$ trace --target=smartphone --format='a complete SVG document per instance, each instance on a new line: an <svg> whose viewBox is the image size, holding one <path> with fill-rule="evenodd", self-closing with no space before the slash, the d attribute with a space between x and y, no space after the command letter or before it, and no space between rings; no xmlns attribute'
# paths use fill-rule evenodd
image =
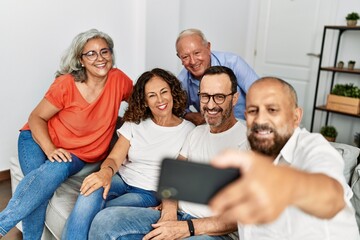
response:
<svg viewBox="0 0 360 240"><path fill-rule="evenodd" d="M239 169L231 168L224 169L216 168L210 165L191 161L188 161L166 158L162 161L158 187L158 194L161 199L172 199L181 200L203 204L207 204L212 197L221 189L231 182L241 177Z"/></svg>

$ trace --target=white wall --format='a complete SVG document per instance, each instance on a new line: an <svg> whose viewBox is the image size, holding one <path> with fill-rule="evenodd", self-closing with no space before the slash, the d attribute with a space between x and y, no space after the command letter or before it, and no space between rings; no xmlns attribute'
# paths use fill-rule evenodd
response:
<svg viewBox="0 0 360 240"><path fill-rule="evenodd" d="M10 157L17 155L17 144L18 130L27 120L28 115L40 100L53 80L55 72L58 68L60 57L75 35L91 28L96 28L109 34L114 40L117 66L123 70L134 80L144 71L156 67L161 67L169 70L177 74L181 66L175 54L175 40L180 30L190 27L197 27L203 29L208 38L212 42L214 49L233 51L241 54L245 52L245 47L242 43L246 40L247 13L248 1L227 0L223 1L209 0L192 1L188 0L105 0L100 3L93 0L67 0L57 1L35 0L1 0L0 5L0 31L2 36L0 40L0 48L2 55L0 59L0 67L2 71L0 95L0 108L2 112L0 120L0 171L9 168Z"/></svg>
<svg viewBox="0 0 360 240"><path fill-rule="evenodd" d="M101 2L93 0L81 0L77 1L69 0L56 1L36 0L1 0L0 5L0 50L1 54L0 63L1 74L0 103L1 114L0 121L0 171L9 168L9 158L17 154L17 143L18 131L25 123L30 112L41 99L54 78L54 73L58 68L61 55L69 45L75 35L91 28L96 28L109 34L114 39L117 66L127 73L132 78L136 78L139 72L144 71L145 41L143 34L145 26L145 0L105 0Z"/></svg>
<svg viewBox="0 0 360 240"><path fill-rule="evenodd" d="M183 29L193 27L202 29L210 42L213 49L235 52L242 56L252 65L254 57L253 53L256 40L257 10L259 0L221 0L105 0L100 2L93 0L57 0L52 1L42 0L0 0L0 51L1 55L0 62L1 73L0 104L1 113L0 122L0 171L9 168L10 157L17 154L17 144L18 130L27 120L28 115L40 100L53 80L54 74L58 68L60 57L76 34L91 28L96 28L109 34L114 39L117 67L123 70L134 80L144 71L156 67L161 67L169 70L177 74L182 67L175 54L175 40L179 32ZM337 14L339 19L351 9L360 12L358 0L341 0Z"/></svg>

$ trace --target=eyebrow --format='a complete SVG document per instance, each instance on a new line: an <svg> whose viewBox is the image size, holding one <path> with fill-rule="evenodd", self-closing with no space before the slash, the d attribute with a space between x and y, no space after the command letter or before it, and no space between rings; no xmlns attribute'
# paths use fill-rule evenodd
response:
<svg viewBox="0 0 360 240"><path fill-rule="evenodd" d="M160 89L160 92L164 90L169 90L169 88L167 87L163 87L165 88ZM147 94L156 93L153 91L149 91L151 92L144 93Z"/></svg>

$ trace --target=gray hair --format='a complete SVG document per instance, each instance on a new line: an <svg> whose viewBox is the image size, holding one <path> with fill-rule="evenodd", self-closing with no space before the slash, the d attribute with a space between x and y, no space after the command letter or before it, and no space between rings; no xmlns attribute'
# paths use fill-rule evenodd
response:
<svg viewBox="0 0 360 240"><path fill-rule="evenodd" d="M177 38L175 46L176 44L177 46L177 44L183 37L191 35L195 35L199 36L202 40L203 45L205 46L209 43L208 42L205 36L202 31L201 31L198 29L191 28L189 29L184 30L181 32L180 33Z"/></svg>
<svg viewBox="0 0 360 240"><path fill-rule="evenodd" d="M114 45L113 41L111 37L105 33L101 32L96 29L92 29L81 33L76 36L69 47L65 52L61 59L60 64L60 69L56 73L56 77L66 74L70 74L74 76L75 80L79 82L83 82L87 80L87 76L84 67L82 67L80 60L82 56L82 52L87 42L92 39L101 38L107 42L108 46L112 53L112 57L113 65L115 64L115 58L113 52Z"/></svg>

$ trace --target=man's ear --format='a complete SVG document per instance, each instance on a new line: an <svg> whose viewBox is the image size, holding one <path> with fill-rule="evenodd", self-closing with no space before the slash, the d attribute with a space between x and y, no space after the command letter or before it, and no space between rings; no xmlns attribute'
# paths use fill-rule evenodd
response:
<svg viewBox="0 0 360 240"><path fill-rule="evenodd" d="M209 42L208 41L207 46L208 50L211 50L211 43Z"/></svg>
<svg viewBox="0 0 360 240"><path fill-rule="evenodd" d="M241 93L237 92L233 95L232 104L233 108L236 104L239 98L240 94Z"/></svg>
<svg viewBox="0 0 360 240"><path fill-rule="evenodd" d="M303 115L303 109L299 107L295 108L294 118L294 122L296 126L299 126L301 122Z"/></svg>

